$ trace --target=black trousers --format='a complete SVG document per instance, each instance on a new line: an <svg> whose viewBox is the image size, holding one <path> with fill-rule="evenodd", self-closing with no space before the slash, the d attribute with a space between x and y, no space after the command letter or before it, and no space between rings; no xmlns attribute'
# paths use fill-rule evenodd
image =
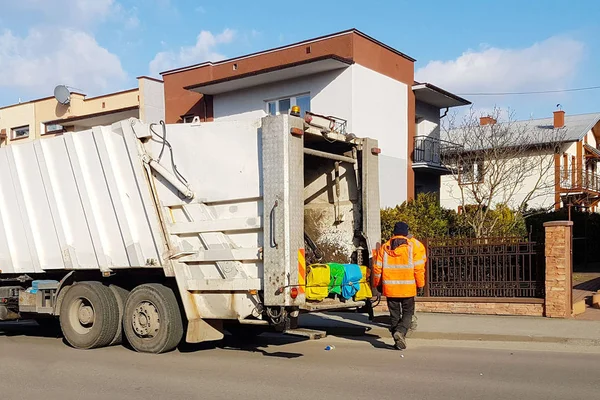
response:
<svg viewBox="0 0 600 400"><path fill-rule="evenodd" d="M415 312L415 300L414 296L409 298L387 298L388 309L389 309L391 319L390 330L392 334L398 331L404 335L406 335L411 325L412 319Z"/></svg>

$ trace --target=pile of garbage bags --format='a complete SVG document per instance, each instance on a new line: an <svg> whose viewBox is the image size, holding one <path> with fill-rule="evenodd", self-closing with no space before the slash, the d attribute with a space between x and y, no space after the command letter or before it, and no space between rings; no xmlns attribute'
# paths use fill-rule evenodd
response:
<svg viewBox="0 0 600 400"><path fill-rule="evenodd" d="M329 263L325 264L312 264L307 267L306 288L305 292L307 300L320 302L329 297L340 297L346 300L352 300L359 301L371 298L372 294L369 282L369 269L365 266L360 266L356 264L348 264Z"/></svg>

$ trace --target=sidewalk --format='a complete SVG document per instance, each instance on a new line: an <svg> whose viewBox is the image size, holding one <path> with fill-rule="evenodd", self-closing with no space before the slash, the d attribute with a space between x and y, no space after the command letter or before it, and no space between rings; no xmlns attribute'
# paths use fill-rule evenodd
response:
<svg viewBox="0 0 600 400"><path fill-rule="evenodd" d="M421 313L417 313L418 321L417 331L409 333L409 337L423 339L533 342L558 343L589 346L600 346L600 321L586 321L542 318L538 317L491 316ZM300 328L323 330L332 335L345 336L373 335L381 337L386 337L391 335L387 329L389 318L386 314L376 314L375 321L369 322L367 315L354 313L317 313L301 315L300 320Z"/></svg>

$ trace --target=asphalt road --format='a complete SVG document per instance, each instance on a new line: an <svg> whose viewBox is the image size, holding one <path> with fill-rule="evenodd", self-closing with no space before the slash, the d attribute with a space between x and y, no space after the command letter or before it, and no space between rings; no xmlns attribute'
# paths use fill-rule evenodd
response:
<svg viewBox="0 0 600 400"><path fill-rule="evenodd" d="M287 337L263 337L254 345L244 346L230 339L218 345L187 346L172 353L160 355L139 354L122 347L83 351L70 348L59 338L38 336L35 328L0 324L0 379L2 383L0 398L59 400L82 399L174 400L181 399L327 399L431 399L456 400L473 399L562 399L591 399L600 397L599 354L583 348L559 348L554 345L503 343L442 342L412 339L409 343L410 348L403 352L391 350L386 343L374 337L346 339L331 337L316 341L302 341ZM332 352L323 350L328 343L336 346Z"/></svg>

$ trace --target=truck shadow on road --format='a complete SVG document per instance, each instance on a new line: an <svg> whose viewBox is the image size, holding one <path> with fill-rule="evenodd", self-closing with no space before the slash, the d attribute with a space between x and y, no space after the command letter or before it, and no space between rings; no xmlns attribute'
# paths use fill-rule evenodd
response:
<svg viewBox="0 0 600 400"><path fill-rule="evenodd" d="M12 337L19 336L39 337L46 338L61 338L62 334L58 326L53 326L43 327L32 321L20 321L16 322L10 321L12 322L0 322L0 336Z"/></svg>
<svg viewBox="0 0 600 400"><path fill-rule="evenodd" d="M305 356L301 353L281 351L267 351L272 347L289 345L304 341L303 339L299 339L282 335L272 334L263 334L261 336L245 340L226 335L223 340L216 342L195 344L185 343L180 344L178 350L182 353L192 353L212 349L220 349L230 351L242 351L252 353L259 353L266 357L270 357L290 359L295 359Z"/></svg>

